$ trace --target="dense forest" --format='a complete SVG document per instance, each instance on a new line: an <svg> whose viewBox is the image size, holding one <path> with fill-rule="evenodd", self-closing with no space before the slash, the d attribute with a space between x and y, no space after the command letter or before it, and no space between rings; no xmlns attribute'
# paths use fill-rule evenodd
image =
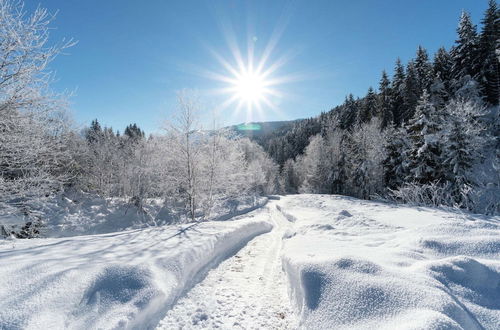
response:
<svg viewBox="0 0 500 330"><path fill-rule="evenodd" d="M385 71L381 75L378 91L370 87L365 97L356 98L351 94L347 96L344 103L317 117L298 121L287 131L279 131L262 143L265 149L281 167L281 191L288 193L308 192L313 193L344 194L362 198L384 197L418 204L456 206L482 212L498 212L499 166L499 118L500 76L499 72L500 44L500 12L495 1L490 1L479 34L467 11L461 14L454 46L450 49L440 48L431 60L425 48L419 45L414 58L405 65L398 59L391 79Z"/></svg>

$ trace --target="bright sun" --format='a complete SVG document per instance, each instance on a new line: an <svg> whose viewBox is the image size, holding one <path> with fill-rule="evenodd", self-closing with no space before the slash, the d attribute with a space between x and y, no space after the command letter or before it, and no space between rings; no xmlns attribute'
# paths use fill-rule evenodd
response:
<svg viewBox="0 0 500 330"><path fill-rule="evenodd" d="M214 89L214 93L227 95L227 99L217 105L217 111L222 111L227 108L231 109L232 117L237 118L243 110L246 114L246 122L266 119L270 110L280 116L284 116L280 109L279 105L284 96L279 87L283 84L296 80L298 76L291 75L285 76L278 75L279 70L288 60L287 54L277 57L272 53L279 39L279 33L274 34L263 49L259 52L259 56L255 56L254 44L257 40L256 36L248 41L247 55L244 56L242 50L238 47L232 32L228 30L227 42L233 58L229 59L223 57L213 49L209 49L216 59L222 66L225 72L203 71L208 78L224 83Z"/></svg>
<svg viewBox="0 0 500 330"><path fill-rule="evenodd" d="M267 84L263 76L255 72L244 72L237 75L234 80L234 92L238 99L249 104L253 104L257 105L267 94L266 86Z"/></svg>

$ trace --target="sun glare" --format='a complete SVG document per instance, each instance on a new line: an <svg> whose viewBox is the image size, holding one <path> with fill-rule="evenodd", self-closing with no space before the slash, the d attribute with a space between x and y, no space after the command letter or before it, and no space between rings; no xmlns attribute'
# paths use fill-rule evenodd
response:
<svg viewBox="0 0 500 330"><path fill-rule="evenodd" d="M243 72L237 76L234 82L234 92L238 99L247 103L256 104L260 102L266 95L266 82L264 77L255 72Z"/></svg>
<svg viewBox="0 0 500 330"><path fill-rule="evenodd" d="M266 44L259 44L260 39L255 36L248 37L246 51L240 48L241 44L237 40L233 30L229 24L223 32L232 57L224 57L216 50L209 46L208 49L222 67L222 71L215 71L203 70L204 74L209 78L223 83L213 89L214 94L225 94L228 98L217 105L217 111L223 111L228 108L233 118L241 118L241 112L244 111L246 115L246 122L265 120L271 111L279 117L285 117L279 106L285 94L282 90L282 85L302 79L296 74L289 74L285 76L279 74L280 69L286 64L293 52L289 49L280 55L275 54L275 50L286 23L286 14L279 22Z"/></svg>

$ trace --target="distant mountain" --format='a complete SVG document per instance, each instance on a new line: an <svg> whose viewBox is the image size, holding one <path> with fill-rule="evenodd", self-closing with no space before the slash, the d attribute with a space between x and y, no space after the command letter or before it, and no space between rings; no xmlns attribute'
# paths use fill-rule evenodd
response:
<svg viewBox="0 0 500 330"><path fill-rule="evenodd" d="M286 121L257 122L244 123L240 124L231 126L228 128L233 131L237 134L241 136L247 137L259 143L260 144L267 139L273 136L277 135L281 135L285 133L292 128L295 123L301 119L296 120Z"/></svg>

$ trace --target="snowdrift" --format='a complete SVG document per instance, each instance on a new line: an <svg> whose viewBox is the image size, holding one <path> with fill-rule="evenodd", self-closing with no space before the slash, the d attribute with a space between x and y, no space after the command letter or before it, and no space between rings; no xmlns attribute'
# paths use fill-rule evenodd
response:
<svg viewBox="0 0 500 330"><path fill-rule="evenodd" d="M142 329L155 326L177 299L203 277L209 269L234 253L255 236L270 231L272 227L266 213L258 210L245 216L222 222L207 222L175 226L167 226L97 235L66 238L22 240L0 240L0 277L2 281L0 288L0 329L53 329L74 328L85 329L138 328Z"/></svg>
<svg viewBox="0 0 500 330"><path fill-rule="evenodd" d="M294 231L285 235L282 260L290 285L290 293L302 320L301 327L308 329L374 329L497 329L500 322L500 218L455 213L431 208L413 208L358 200L346 197L314 195L286 196L279 203L279 208L287 215L293 214Z"/></svg>

